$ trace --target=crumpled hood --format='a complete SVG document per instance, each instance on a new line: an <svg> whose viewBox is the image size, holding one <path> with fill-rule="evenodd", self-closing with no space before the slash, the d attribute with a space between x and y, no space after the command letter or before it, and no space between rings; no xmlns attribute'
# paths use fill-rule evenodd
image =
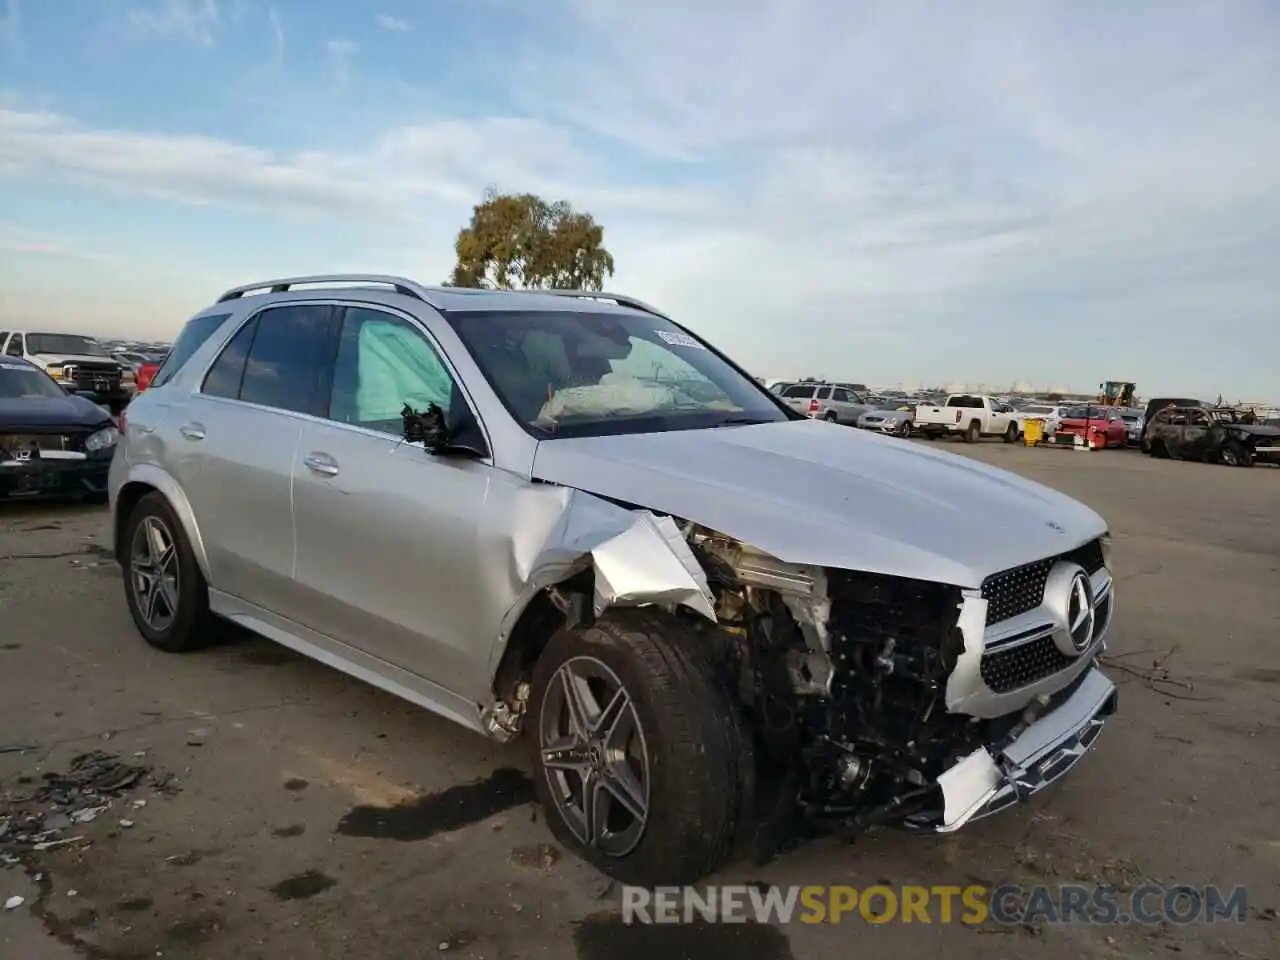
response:
<svg viewBox="0 0 1280 960"><path fill-rule="evenodd" d="M692 521L753 545L787 562L869 571L977 588L988 574L1071 550L1105 532L1105 521L1088 507L1047 487L968 458L816 420L739 427L541 441L532 468L533 477Z"/></svg>

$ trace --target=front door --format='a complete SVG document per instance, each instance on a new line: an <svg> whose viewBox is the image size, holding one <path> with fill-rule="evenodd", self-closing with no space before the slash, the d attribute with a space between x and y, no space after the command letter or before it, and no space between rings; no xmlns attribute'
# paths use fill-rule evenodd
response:
<svg viewBox="0 0 1280 960"><path fill-rule="evenodd" d="M509 538L518 496L529 484L493 467L484 459L435 455L403 439L402 408L406 403L421 412L433 401L447 412L465 402L437 348L414 320L379 308L346 307L333 370L327 421L307 423L293 457L298 584L305 597L305 626L474 701L488 687L487 658L495 638L494 599L509 596Z"/></svg>

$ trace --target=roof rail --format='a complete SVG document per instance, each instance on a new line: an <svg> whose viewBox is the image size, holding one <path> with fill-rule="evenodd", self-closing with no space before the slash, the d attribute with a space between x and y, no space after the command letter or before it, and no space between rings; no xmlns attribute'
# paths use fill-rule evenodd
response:
<svg viewBox="0 0 1280 960"><path fill-rule="evenodd" d="M218 303L240 298L254 291L264 291L272 293L286 292L295 287L306 284L361 283L390 285L397 293L427 302L427 298L421 286L415 282L406 278L387 275L354 273L356 274L327 274L275 279L248 284L229 289L218 298Z"/></svg>
<svg viewBox="0 0 1280 960"><path fill-rule="evenodd" d="M544 294L579 299L590 299L610 301L614 302L621 306L639 310L665 319L669 319L666 315L654 307L634 297L606 292L576 289L544 289L533 288L510 292Z"/></svg>

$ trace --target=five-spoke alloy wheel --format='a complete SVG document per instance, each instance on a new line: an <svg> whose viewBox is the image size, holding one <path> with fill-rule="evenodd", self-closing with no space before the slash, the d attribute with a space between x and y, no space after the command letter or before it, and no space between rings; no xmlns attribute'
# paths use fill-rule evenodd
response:
<svg viewBox="0 0 1280 960"><path fill-rule="evenodd" d="M182 526L163 494L154 491L142 497L129 511L122 524L120 559L128 608L137 628L150 645L169 652L182 652L202 646L207 640L210 617L207 586Z"/></svg>

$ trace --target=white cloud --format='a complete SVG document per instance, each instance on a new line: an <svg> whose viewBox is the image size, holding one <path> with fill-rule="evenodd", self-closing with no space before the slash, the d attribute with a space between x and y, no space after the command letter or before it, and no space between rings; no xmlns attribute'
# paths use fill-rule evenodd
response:
<svg viewBox="0 0 1280 960"><path fill-rule="evenodd" d="M337 85L341 87L346 87L350 79L350 61L359 50L359 45L350 40L338 38L328 40L325 45Z"/></svg>
<svg viewBox="0 0 1280 960"><path fill-rule="evenodd" d="M384 13L380 13L375 18L377 24L381 27L392 32L407 32L412 30L412 25L408 20Z"/></svg>
<svg viewBox="0 0 1280 960"><path fill-rule="evenodd" d="M127 14L127 23L132 32L139 36L181 35L195 42L208 46L214 43L220 20L218 0L156 0L152 5L130 9Z"/></svg>

